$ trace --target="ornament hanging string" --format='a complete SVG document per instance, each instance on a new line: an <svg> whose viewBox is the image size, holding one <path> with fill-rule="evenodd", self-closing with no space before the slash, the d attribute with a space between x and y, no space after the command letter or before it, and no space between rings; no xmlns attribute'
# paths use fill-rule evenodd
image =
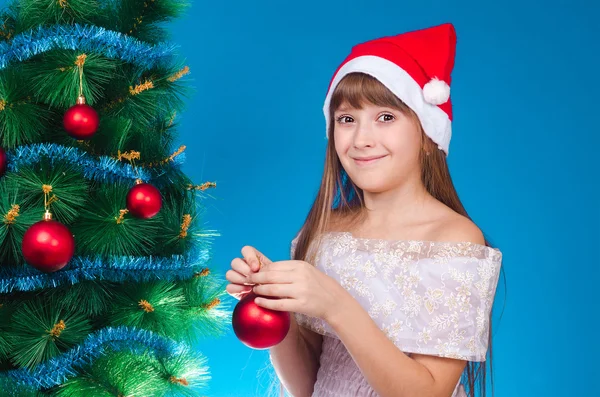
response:
<svg viewBox="0 0 600 397"><path fill-rule="evenodd" d="M44 207L45 209L44 220L50 220L52 219L52 215L50 212L50 205L57 200L57 198L54 194L53 196L49 198L49 195L52 191L52 187L53 186L44 184L43 186L42 184L42 189L44 193Z"/></svg>
<svg viewBox="0 0 600 397"><path fill-rule="evenodd" d="M136 179L134 183L139 184L143 182L139 177L139 173L134 160L141 158L141 153L138 151L132 150L125 152L121 153L119 149L117 156L119 160L123 159L128 160L135 174ZM129 213L129 209L121 209L119 212L119 216L115 218L117 224L123 223L126 214Z"/></svg>
<svg viewBox="0 0 600 397"><path fill-rule="evenodd" d="M77 66L79 74L79 88L78 103L81 101L85 101L83 93L83 66L88 55L84 54L80 54L75 62Z"/></svg>

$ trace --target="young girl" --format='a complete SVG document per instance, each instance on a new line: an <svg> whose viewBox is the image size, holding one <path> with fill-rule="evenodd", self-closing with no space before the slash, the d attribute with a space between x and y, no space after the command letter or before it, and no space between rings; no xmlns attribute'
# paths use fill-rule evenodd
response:
<svg viewBox="0 0 600 397"><path fill-rule="evenodd" d="M452 106L448 94L457 38L452 24L443 25L366 42L355 46L333 76L326 98L324 109L329 139L324 173L318 195L299 234L292 241L291 261L271 262L254 247L243 247L242 257L232 260L227 291L237 298L253 289L259 296L255 302L264 308L293 312L291 328L284 341L270 349L270 358L283 385L294 397L409 396L474 396L476 377L484 382L485 362L490 332L490 317L501 265L501 252L488 246L479 228L469 218L453 186L446 161L451 135Z"/></svg>

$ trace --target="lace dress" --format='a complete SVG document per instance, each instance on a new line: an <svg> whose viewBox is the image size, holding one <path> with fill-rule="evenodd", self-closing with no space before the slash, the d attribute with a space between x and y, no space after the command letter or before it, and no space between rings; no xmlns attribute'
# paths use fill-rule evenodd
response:
<svg viewBox="0 0 600 397"><path fill-rule="evenodd" d="M484 362L488 345L489 317L498 281L502 255L499 250L471 243L416 241L398 241L358 238L347 232L328 232L323 237L315 262L317 268L336 280L356 299L393 343L406 354L416 353ZM341 341L327 323L319 319L296 313L295 317L299 324L323 336L322 352L313 397L377 397ZM453 397L465 396L464 389L459 381L453 393ZM292 242L292 256L297 242L295 238Z"/></svg>

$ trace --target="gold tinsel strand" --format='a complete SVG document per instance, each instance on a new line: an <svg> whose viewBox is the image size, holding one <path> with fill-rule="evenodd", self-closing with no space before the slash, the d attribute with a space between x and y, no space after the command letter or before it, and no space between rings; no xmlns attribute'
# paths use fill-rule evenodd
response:
<svg viewBox="0 0 600 397"><path fill-rule="evenodd" d="M14 224L16 219L20 214L19 215L20 206L17 204L13 204L11 208L4 217L4 223L7 224Z"/></svg>
<svg viewBox="0 0 600 397"><path fill-rule="evenodd" d="M4 37L6 40L10 40L12 38L14 31L7 27L5 23L4 22L0 28L0 37Z"/></svg>
<svg viewBox="0 0 600 397"><path fill-rule="evenodd" d="M168 162L173 161L175 157L179 155L185 151L186 147L185 145L182 145L172 154L168 157L158 162L149 163L144 165L150 168L153 167L160 165L166 164Z"/></svg>
<svg viewBox="0 0 600 397"><path fill-rule="evenodd" d="M209 310L220 304L221 302L219 298L215 298L214 300L207 304L203 305L204 308L208 310Z"/></svg>
<svg viewBox="0 0 600 397"><path fill-rule="evenodd" d="M181 230L179 236L179 238L183 238L187 237L189 227L191 223L192 218L190 214L184 214L183 217L183 221L181 226Z"/></svg>
<svg viewBox="0 0 600 397"><path fill-rule="evenodd" d="M7 102L3 99L0 99L0 111L3 111L5 109L6 105Z"/></svg>
<svg viewBox="0 0 600 397"><path fill-rule="evenodd" d="M75 62L74 62L76 66L81 67L83 67L87 56L86 54L82 54L78 56Z"/></svg>
<svg viewBox="0 0 600 397"><path fill-rule="evenodd" d="M133 160L139 160L141 156L140 152L138 151L131 150L126 152L121 153L119 149L117 156L117 159L120 160L125 159L131 162Z"/></svg>
<svg viewBox="0 0 600 397"><path fill-rule="evenodd" d="M134 87L130 86L129 91L132 96L138 95L139 94L147 90L154 88L154 85L152 81L149 80L141 84L139 84Z"/></svg>
<svg viewBox="0 0 600 397"><path fill-rule="evenodd" d="M139 304L140 308L146 312L147 313L153 312L155 310L154 308L148 301L144 300L140 300Z"/></svg>
<svg viewBox="0 0 600 397"><path fill-rule="evenodd" d="M136 22L133 25L132 29L129 32L129 34L132 34L135 29L137 29L138 26L142 24L143 20L143 16L140 16L135 19ZM149 5L148 1L144 2L144 8L147 8ZM154 3L155 0L150 0L150 3Z"/></svg>
<svg viewBox="0 0 600 397"><path fill-rule="evenodd" d="M48 206L52 204L57 201L58 201L58 197L55 195L53 195L48 199L47 204Z"/></svg>
<svg viewBox="0 0 600 397"><path fill-rule="evenodd" d="M65 322L62 320L61 320L56 324L55 324L53 328L49 331L48 331L51 336L55 337L59 337L61 333L65 330L66 326Z"/></svg>
<svg viewBox="0 0 600 397"><path fill-rule="evenodd" d="M127 209L121 209L120 212L119 217L115 217L116 221L117 224L121 224L124 220L124 216L129 212Z"/></svg>
<svg viewBox="0 0 600 397"><path fill-rule="evenodd" d="M172 154L166 159L161 162L165 163L168 161L173 161L174 158L185 151L186 147L185 145L182 145Z"/></svg>
<svg viewBox="0 0 600 397"><path fill-rule="evenodd" d="M214 182L206 182L201 185L188 185L188 190L199 190L203 191L208 189L210 188L214 188L216 187L216 183Z"/></svg>
<svg viewBox="0 0 600 397"><path fill-rule="evenodd" d="M190 67L186 66L184 68L170 76L168 79L169 82L174 82L180 79L185 75L189 74L190 69L188 68Z"/></svg>
<svg viewBox="0 0 600 397"><path fill-rule="evenodd" d="M205 277L209 275L210 271L208 268L206 268L201 271L194 274L194 278Z"/></svg>
<svg viewBox="0 0 600 397"><path fill-rule="evenodd" d="M184 386L188 386L189 385L188 381L184 378L178 378L174 376L171 376L169 379L170 382L176 384L174 383L178 383Z"/></svg>
<svg viewBox="0 0 600 397"><path fill-rule="evenodd" d="M63 8L63 9L67 7L67 1L65 0L57 0L58 5L62 8Z"/></svg>

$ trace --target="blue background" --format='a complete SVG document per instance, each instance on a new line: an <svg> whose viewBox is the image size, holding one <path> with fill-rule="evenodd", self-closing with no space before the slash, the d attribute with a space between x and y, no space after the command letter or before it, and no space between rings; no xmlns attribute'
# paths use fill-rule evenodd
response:
<svg viewBox="0 0 600 397"><path fill-rule="evenodd" d="M455 185L470 215L504 254L506 294L502 283L497 293L493 343L496 396L587 396L596 395L594 362L599 352L598 333L593 326L598 310L592 291L597 287L600 262L598 150L600 131L596 122L600 91L600 29L598 24L599 4L591 1L501 1L305 1L288 3L259 1L195 2L189 14L175 25L174 37L190 65L198 91L180 122L190 157L186 166L196 181L213 180L219 184L207 202L209 224L223 234L215 242L215 267L225 271L244 244L254 245L273 259L287 259L290 241L301 225L318 189L324 160L324 120L321 109L329 79L354 43L450 21L455 24L458 36L457 55L453 78L454 132L449 159ZM266 396L268 355L245 348L231 335L199 346L209 357L213 378L208 396Z"/></svg>
<svg viewBox="0 0 600 397"><path fill-rule="evenodd" d="M185 169L197 183L217 181L217 188L208 191L206 226L222 234L215 239L213 269L223 275L244 244L257 247L273 260L288 259L289 242L300 227L316 193L323 166L326 141L321 107L331 75L354 43L446 22L454 22L458 36L457 58L453 76L454 132L449 159L455 185L471 216L503 254L507 283L500 285L496 300L494 340L495 387L497 396L594 396L594 361L599 352L598 331L594 326L598 312L593 289L597 288L600 253L597 152L600 145L600 131L597 125L600 59L598 18L600 7L597 2L512 0L499 2L463 1L360 1L344 0L288 2L238 1L194 2L185 17L170 25L173 37L190 67L196 92L179 118L182 143L188 146ZM271 374L267 352L246 349L231 332L223 338L201 342L198 347L208 357L212 375L208 397L266 396Z"/></svg>
<svg viewBox="0 0 600 397"><path fill-rule="evenodd" d="M594 362L599 352L598 331L593 326L599 310L592 292L597 287L600 262L598 150L600 143L597 119L600 90L599 4L593 1L493 1L326 1L278 2L236 1L194 3L188 15L174 26L174 37L190 65L198 91L180 122L190 156L186 168L196 181L213 180L219 184L208 201L208 223L223 235L215 240L215 267L224 271L245 244L256 246L272 259L287 259L290 241L301 225L319 186L326 146L322 104L331 75L355 43L450 21L455 24L458 36L457 55L453 78L454 132L449 159L455 185L470 215L503 252L507 282L498 288L493 340L496 396L587 396L596 395ZM213 378L208 396L265 396L268 380L268 354L247 349L232 334L199 346L209 357Z"/></svg>
<svg viewBox="0 0 600 397"><path fill-rule="evenodd" d="M214 241L215 267L225 271L244 244L254 245L272 259L287 259L290 241L301 225L319 186L326 144L322 106L329 79L352 45L362 41L449 21L455 24L458 36L457 55L453 77L454 133L448 158L455 185L470 215L503 252L506 283L498 287L493 340L496 396L597 396L595 361L599 353L596 295L600 262L598 150L600 143L597 120L600 89L600 29L598 24L599 4L591 1L385 1L351 1L253 2L237 1L194 3L188 15L175 25L174 36L190 65L198 91L181 119L182 137L190 155L186 168L196 181L213 180L218 184L209 201L207 221L223 235ZM268 354L247 349L232 334L199 346L208 355L213 378L208 396L265 396L268 380Z"/></svg>

